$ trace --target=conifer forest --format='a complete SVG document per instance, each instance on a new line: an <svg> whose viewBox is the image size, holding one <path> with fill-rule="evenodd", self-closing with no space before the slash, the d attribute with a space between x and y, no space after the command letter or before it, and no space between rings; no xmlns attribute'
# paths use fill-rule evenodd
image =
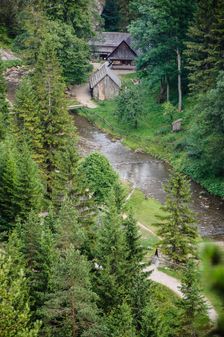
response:
<svg viewBox="0 0 224 337"><path fill-rule="evenodd" d="M0 337L224 337L224 0L0 0Z"/></svg>

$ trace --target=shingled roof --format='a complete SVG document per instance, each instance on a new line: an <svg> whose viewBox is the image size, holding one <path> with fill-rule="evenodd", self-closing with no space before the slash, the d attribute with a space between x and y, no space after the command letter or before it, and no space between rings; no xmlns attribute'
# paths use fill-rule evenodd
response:
<svg viewBox="0 0 224 337"><path fill-rule="evenodd" d="M93 50L97 51L99 53L111 53L122 41L126 41L126 43L130 45L131 43L131 37L129 33L115 32L101 32L95 37L89 41L89 45L91 46Z"/></svg>
<svg viewBox="0 0 224 337"><path fill-rule="evenodd" d="M92 89L101 81L107 76L118 86L121 87L121 82L117 75L108 67L109 63L107 62L103 64L100 69L93 73L91 77L90 78L90 88Z"/></svg>
<svg viewBox="0 0 224 337"><path fill-rule="evenodd" d="M108 60L134 60L137 56L137 54L126 41L123 40L112 52L108 57Z"/></svg>

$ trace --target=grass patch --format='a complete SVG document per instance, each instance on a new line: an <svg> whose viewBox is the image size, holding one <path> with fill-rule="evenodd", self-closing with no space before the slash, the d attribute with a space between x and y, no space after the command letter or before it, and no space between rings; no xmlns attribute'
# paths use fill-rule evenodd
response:
<svg viewBox="0 0 224 337"><path fill-rule="evenodd" d="M136 189L132 195L128 202L128 204L133 210L135 216L138 220L138 221L146 226L156 234L156 233L158 231L158 227L154 224L159 220L157 220L156 215L158 215L162 213L161 207L161 203L158 201L152 198L146 198L143 192L138 189Z"/></svg>
<svg viewBox="0 0 224 337"><path fill-rule="evenodd" d="M24 62L23 61L18 59L19 60L10 60L4 61L2 62L3 68L3 70L7 70L6 69L18 66L20 66L24 65Z"/></svg>

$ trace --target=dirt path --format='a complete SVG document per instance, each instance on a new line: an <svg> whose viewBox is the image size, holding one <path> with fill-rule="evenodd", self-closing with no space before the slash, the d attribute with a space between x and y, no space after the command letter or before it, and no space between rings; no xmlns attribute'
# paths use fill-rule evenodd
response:
<svg viewBox="0 0 224 337"><path fill-rule="evenodd" d="M156 265L152 265L145 270L147 271L151 271L151 274L149 275L149 279L157 283L164 285L180 297L184 297L180 289L181 285L181 282L175 278L170 276L163 272L158 270L157 268L158 264L158 262L154 264ZM211 321L216 322L218 317L218 315L216 311L209 301L205 297L205 300L208 306L208 315Z"/></svg>
<svg viewBox="0 0 224 337"><path fill-rule="evenodd" d="M97 107L96 103L92 100L89 88L89 84L87 83L84 84L75 86L71 91L72 97L73 95L82 106L92 109Z"/></svg>

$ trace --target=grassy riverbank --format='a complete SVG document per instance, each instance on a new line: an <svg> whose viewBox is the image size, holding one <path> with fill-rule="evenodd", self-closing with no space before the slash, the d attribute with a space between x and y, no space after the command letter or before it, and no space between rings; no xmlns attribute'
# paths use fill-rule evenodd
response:
<svg viewBox="0 0 224 337"><path fill-rule="evenodd" d="M201 177L199 167L189 158L189 148L188 144L190 136L189 133L190 126L194 117L194 109L195 102L193 98L185 99L185 109L180 115L177 111L172 120L182 118L183 130L177 133L172 132L170 123L164 115L163 107L155 101L155 94L142 85L140 88L140 93L143 98L143 102L144 116L139 123L138 129L135 129L126 123L121 123L116 117L114 113L116 110L116 100L112 100L100 102L97 108L93 109L82 109L80 113L96 124L100 128L113 135L122 138L124 144L135 150L142 151L150 154L157 158L170 163L174 167L184 172L194 180L199 183L212 194L222 197L224 197L224 179L219 179L211 175L208 177ZM132 74L125 77L124 83L131 81L136 74Z"/></svg>

